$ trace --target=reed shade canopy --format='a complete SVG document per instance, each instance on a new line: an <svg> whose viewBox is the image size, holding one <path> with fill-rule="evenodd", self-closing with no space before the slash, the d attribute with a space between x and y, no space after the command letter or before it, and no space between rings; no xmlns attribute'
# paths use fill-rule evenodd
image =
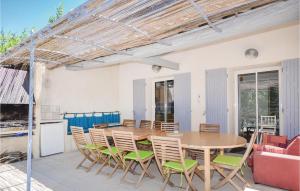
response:
<svg viewBox="0 0 300 191"><path fill-rule="evenodd" d="M143 0L139 1L135 0L121 1L113 0L109 1L99 0L89 0L53 23L33 34L32 38L35 42L35 61L46 63L49 68L53 68L63 65L70 65L83 62L94 63L105 62L105 58L112 55L128 56L129 57L134 56L129 52L133 49L156 43L160 45L168 46L172 46L172 42L167 42L168 38L178 34L187 32L207 25L211 25L216 22L237 15L235 14L244 13L252 9L270 4L278 0L150 0ZM11 49L0 57L0 64L17 64L29 62L29 50L31 38L29 37L19 45Z"/></svg>

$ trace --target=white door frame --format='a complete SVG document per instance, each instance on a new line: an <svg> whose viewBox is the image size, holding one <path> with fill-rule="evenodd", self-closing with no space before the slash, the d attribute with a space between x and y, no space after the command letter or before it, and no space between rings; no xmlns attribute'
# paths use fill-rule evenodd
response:
<svg viewBox="0 0 300 191"><path fill-rule="evenodd" d="M234 103L235 112L234 116L235 126L235 133L237 136L239 132L238 125L238 80L238 75L242 74L255 73L271 71L277 70L278 71L279 89L279 130L280 136L283 132L283 127L282 122L283 122L282 103L282 94L281 81L281 77L282 67L280 66L274 66L272 67L267 67L250 69L240 70L234 72L234 81L235 85L234 86L235 90ZM258 111L257 95L256 96L256 116ZM257 116L256 123L256 128L258 128L258 118ZM256 76L256 90L257 88L257 74Z"/></svg>
<svg viewBox="0 0 300 191"><path fill-rule="evenodd" d="M151 98L152 104L151 104L152 106L152 121L155 121L155 83L158 82L170 80L174 80L174 76L169 76L167 77L161 77L152 79L152 100Z"/></svg>

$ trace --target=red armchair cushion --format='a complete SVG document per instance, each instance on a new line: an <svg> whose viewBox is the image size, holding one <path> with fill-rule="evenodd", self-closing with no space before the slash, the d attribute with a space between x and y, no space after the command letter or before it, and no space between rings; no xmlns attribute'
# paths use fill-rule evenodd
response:
<svg viewBox="0 0 300 191"><path fill-rule="evenodd" d="M264 152L268 152L282 154L286 154L286 150L284 148L268 145L263 145L262 147L262 151Z"/></svg>
<svg viewBox="0 0 300 191"><path fill-rule="evenodd" d="M299 136L293 140L288 146L286 149L287 154L296 156L300 156L300 136Z"/></svg>
<svg viewBox="0 0 300 191"><path fill-rule="evenodd" d="M282 154L267 152L256 152L253 157L253 174L254 182L263 184L279 188L295 191L300 191L300 156L297 156Z"/></svg>
<svg viewBox="0 0 300 191"><path fill-rule="evenodd" d="M287 136L279 136L273 135L263 134L263 139L262 144L265 145L270 145L279 147L286 148L287 144L288 141Z"/></svg>

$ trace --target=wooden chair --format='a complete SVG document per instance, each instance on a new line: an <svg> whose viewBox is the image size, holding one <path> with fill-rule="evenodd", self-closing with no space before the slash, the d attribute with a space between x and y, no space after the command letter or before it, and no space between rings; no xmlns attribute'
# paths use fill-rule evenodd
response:
<svg viewBox="0 0 300 191"><path fill-rule="evenodd" d="M152 129L157 129L161 130L161 127L162 121L153 121L153 124Z"/></svg>
<svg viewBox="0 0 300 191"><path fill-rule="evenodd" d="M118 167L123 168L122 160L119 160L116 147L111 147L108 140L106 135L104 129L100 129L91 128L89 131L90 136L93 143L94 144L101 145L104 147L100 149L97 149L97 151L99 155L103 160L103 163L99 170L98 169L97 174L99 174L103 168L107 165L111 166L110 165L110 161L112 161L115 163L114 166L113 170L109 176L111 178L118 168Z"/></svg>
<svg viewBox="0 0 300 191"><path fill-rule="evenodd" d="M218 124L206 124L202 123L201 125L200 123L199 132L203 132L216 133L220 133L220 125Z"/></svg>
<svg viewBox="0 0 300 191"><path fill-rule="evenodd" d="M124 119L123 122L123 126L126 127L136 127L136 120L128 119Z"/></svg>
<svg viewBox="0 0 300 191"><path fill-rule="evenodd" d="M116 149L117 147L119 157L123 160L123 164L126 164L126 169L124 174L121 180L125 180L125 178L129 171L133 172L131 168L132 166L135 162L139 164L140 164L141 168L142 168L142 172L137 182L136 181L136 186L137 188L140 184L142 180L146 173L150 178L154 178L151 174L148 168L150 167L151 161L154 156L153 152L152 151L148 151L138 150L133 136L133 132L117 131L112 131L112 135L115 143ZM128 165L127 165L125 161L130 161ZM125 152L123 153L119 152L121 151Z"/></svg>
<svg viewBox="0 0 300 191"><path fill-rule="evenodd" d="M179 129L179 123L167 122L162 122L161 125L161 131L163 131L169 133L174 133L174 131L178 131Z"/></svg>
<svg viewBox="0 0 300 191"><path fill-rule="evenodd" d="M213 189L217 189L223 186L227 183L229 182L235 188L240 191L244 190L244 189L237 185L233 180L234 177L237 177L244 185L249 186L251 185L238 173L242 170L242 168L252 149L256 138L258 134L257 129L252 135L249 143L245 153L244 153L243 157L234 156L226 155L219 155L215 158L211 164L214 169L216 169L219 174L225 178L213 187ZM226 174L224 170L230 171Z"/></svg>
<svg viewBox="0 0 300 191"><path fill-rule="evenodd" d="M108 128L108 124L106 123L102 123L104 124L95 124L92 126L96 129L99 129Z"/></svg>
<svg viewBox="0 0 300 191"><path fill-rule="evenodd" d="M196 167L198 166L198 162L196 160L188 159L184 159L183 152L181 145L181 141L179 138L169 137L151 136L152 143L156 161L160 172L164 179L164 184L161 190L164 191L168 183L172 184L169 179L172 174L179 174L184 175L187 181L188 185L186 189L187 191L190 188L194 191L196 190L195 186L192 183L192 181Z"/></svg>
<svg viewBox="0 0 300 191"><path fill-rule="evenodd" d="M200 124L199 128L199 132L214 133L220 133L220 125L216 124ZM196 150L190 149L188 152L192 159L197 160L195 159L199 159L204 160L204 151L200 150ZM216 150L212 150L211 153L211 160L213 160L216 156Z"/></svg>
<svg viewBox="0 0 300 191"><path fill-rule="evenodd" d="M267 134L274 135L276 134L276 127L277 125L276 116L261 116L260 125L260 134L259 141L261 145L263 134Z"/></svg>
<svg viewBox="0 0 300 191"><path fill-rule="evenodd" d="M150 141L147 139L138 141L137 142L140 149L150 150L152 149L151 146L151 141ZM140 128L146 128L150 129L152 128L151 125L151 121L149 120L141 120L140 124Z"/></svg>
<svg viewBox="0 0 300 191"><path fill-rule="evenodd" d="M88 143L84 134L83 128L79 127L71 126L71 130L73 139L79 152L84 156L84 159L80 162L76 168L82 167L86 169L87 173L98 161L99 163L99 159L97 154L96 149L101 148L101 145L97 145ZM89 160L92 164L88 166L83 166L83 163L87 160Z"/></svg>
<svg viewBox="0 0 300 191"><path fill-rule="evenodd" d="M147 128L151 129L151 121L149 120L141 120L140 125L139 127L142 128Z"/></svg>

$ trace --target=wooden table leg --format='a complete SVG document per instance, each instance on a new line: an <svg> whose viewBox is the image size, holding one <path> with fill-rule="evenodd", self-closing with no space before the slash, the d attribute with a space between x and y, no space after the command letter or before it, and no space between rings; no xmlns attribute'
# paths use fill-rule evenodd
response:
<svg viewBox="0 0 300 191"><path fill-rule="evenodd" d="M204 189L205 191L209 191L211 190L210 175L210 150L211 149L207 148L205 149L204 150Z"/></svg>
<svg viewBox="0 0 300 191"><path fill-rule="evenodd" d="M224 149L220 149L220 155L224 155ZM222 168L221 172L224 173L224 170ZM221 176L220 180L224 179L222 178Z"/></svg>
<svg viewBox="0 0 300 191"><path fill-rule="evenodd" d="M224 149L220 149L220 155L224 155Z"/></svg>

